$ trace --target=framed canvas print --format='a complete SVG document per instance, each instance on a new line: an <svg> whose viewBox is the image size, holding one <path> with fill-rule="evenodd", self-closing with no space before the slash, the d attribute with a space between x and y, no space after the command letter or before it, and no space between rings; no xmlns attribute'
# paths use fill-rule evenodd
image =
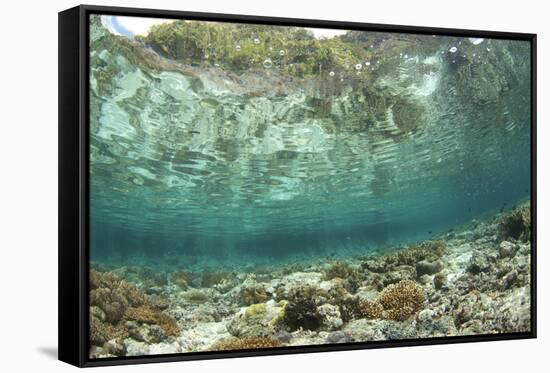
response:
<svg viewBox="0 0 550 373"><path fill-rule="evenodd" d="M536 35L526 34L123 8L80 6L59 13L59 357L77 366L90 366L527 338L536 337L535 260L535 87Z"/></svg>

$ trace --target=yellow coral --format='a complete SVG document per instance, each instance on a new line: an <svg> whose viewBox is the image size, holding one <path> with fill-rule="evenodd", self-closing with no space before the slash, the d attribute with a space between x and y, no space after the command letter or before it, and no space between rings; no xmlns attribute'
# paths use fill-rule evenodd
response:
<svg viewBox="0 0 550 373"><path fill-rule="evenodd" d="M253 304L248 307L245 311L245 316L247 317L251 317L255 315L262 314L266 313L267 308L265 303L256 303L258 304Z"/></svg>
<svg viewBox="0 0 550 373"><path fill-rule="evenodd" d="M278 310L276 316L271 320L270 324L273 326L277 326L281 324L283 322L285 315L286 308L288 304L288 300L281 300L281 301L277 303L277 308Z"/></svg>
<svg viewBox="0 0 550 373"><path fill-rule="evenodd" d="M385 317L392 320L402 321L407 319L422 308L425 298L422 288L413 281L409 280L403 280L395 284L392 284L385 288L377 299L384 309Z"/></svg>
<svg viewBox="0 0 550 373"><path fill-rule="evenodd" d="M214 342L209 348L210 351L224 351L231 350L252 349L273 348L282 346L281 342L274 338L270 337L249 337L245 338L234 338L226 339Z"/></svg>

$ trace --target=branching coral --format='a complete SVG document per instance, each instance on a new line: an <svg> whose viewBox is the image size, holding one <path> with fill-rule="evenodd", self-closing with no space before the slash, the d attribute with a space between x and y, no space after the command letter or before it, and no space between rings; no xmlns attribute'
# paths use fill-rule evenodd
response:
<svg viewBox="0 0 550 373"><path fill-rule="evenodd" d="M107 323L115 324L121 320L128 307L139 307L147 302L145 294L133 285L121 279L109 272L99 272L91 269L90 274L90 305L98 307L105 312Z"/></svg>
<svg viewBox="0 0 550 373"><path fill-rule="evenodd" d="M530 204L524 204L503 215L498 223L499 235L501 239L506 239L511 238L524 241L530 240L531 236L531 213Z"/></svg>
<svg viewBox="0 0 550 373"><path fill-rule="evenodd" d="M362 299L358 297L348 297L339 302L340 311L343 321L346 322L356 319L366 318L371 319L378 319L382 317L383 306L379 302Z"/></svg>
<svg viewBox="0 0 550 373"><path fill-rule="evenodd" d="M101 346L106 342L113 339L123 339L128 336L128 332L126 328L123 323L119 323L115 325L103 322L96 317L91 315L90 320L90 341L92 345Z"/></svg>
<svg viewBox="0 0 550 373"><path fill-rule="evenodd" d="M444 241L436 240L434 241L426 241L416 246L401 249L395 252L389 253L385 255L374 258L375 257L368 257L361 263L361 267L370 271L370 272L381 273L392 271L399 266L414 266L419 262L425 260L430 262L437 261L446 252L446 245Z"/></svg>
<svg viewBox="0 0 550 373"><path fill-rule="evenodd" d="M413 281L405 280L392 284L385 288L376 300L383 306L385 318L400 321L406 320L417 312L422 308L425 298L422 288Z"/></svg>
<svg viewBox="0 0 550 373"><path fill-rule="evenodd" d="M250 337L246 338L234 338L226 339L213 343L209 348L210 351L225 351L230 350L253 349L272 348L277 347L281 347L282 343L278 340L274 338L270 337Z"/></svg>
<svg viewBox="0 0 550 373"><path fill-rule="evenodd" d="M373 319L377 319L382 318L383 314L383 306L377 301L363 300L359 302L359 316L363 318Z"/></svg>
<svg viewBox="0 0 550 373"><path fill-rule="evenodd" d="M395 253L396 261L398 265L414 265L418 262L424 260L433 261L438 259L445 253L446 249L446 245L444 241L436 240L438 241L426 241L417 246L399 251Z"/></svg>
<svg viewBox="0 0 550 373"><path fill-rule="evenodd" d="M149 298L139 289L133 285L109 272L101 272L91 269L90 274L90 340L93 345L99 346L109 340L126 338L129 334L126 321L136 321L141 323L158 325L166 335L179 335L179 330L175 321L169 316L160 311L169 305L165 299L157 296Z"/></svg>
<svg viewBox="0 0 550 373"><path fill-rule="evenodd" d="M180 331L178 326L174 319L158 310L151 308L147 306L142 306L137 308L131 307L127 309L125 316L126 320L136 321L142 323L156 325L160 326L165 335L170 336L175 336L179 335Z"/></svg>

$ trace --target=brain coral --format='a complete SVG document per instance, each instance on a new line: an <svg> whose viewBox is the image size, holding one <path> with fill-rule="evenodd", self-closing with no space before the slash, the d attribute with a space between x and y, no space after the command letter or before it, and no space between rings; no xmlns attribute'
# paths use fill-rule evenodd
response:
<svg viewBox="0 0 550 373"><path fill-rule="evenodd" d="M392 284L386 287L381 293L377 300L384 307L385 317L392 320L402 321L407 319L422 308L425 298L422 288L413 281L409 280L404 280L394 284Z"/></svg>

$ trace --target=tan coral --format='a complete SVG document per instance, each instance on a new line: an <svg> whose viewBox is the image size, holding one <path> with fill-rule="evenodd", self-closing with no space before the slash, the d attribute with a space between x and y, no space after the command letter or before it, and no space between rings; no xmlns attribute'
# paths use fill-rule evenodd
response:
<svg viewBox="0 0 550 373"><path fill-rule="evenodd" d="M106 316L106 320L112 324L118 323L123 317L128 307L138 307L147 303L147 299L144 293L135 286L109 272L101 272L94 270L90 270L90 306L97 306L105 312Z"/></svg>
<svg viewBox="0 0 550 373"><path fill-rule="evenodd" d="M103 322L96 317L91 315L90 320L90 327L89 331L90 335L90 342L94 345L101 346L106 342L113 339L118 339L122 340L128 336L128 331L122 322L115 325Z"/></svg>
<svg viewBox="0 0 550 373"><path fill-rule="evenodd" d="M232 350L253 349L272 348L277 347L281 347L282 343L278 340L274 338L270 337L250 337L246 338L234 338L226 339L214 342L209 348L210 351L223 351Z"/></svg>
<svg viewBox="0 0 550 373"><path fill-rule="evenodd" d="M159 325L165 335L170 336L178 336L180 332L178 325L174 319L158 310L151 308L148 306L143 306L135 308L133 307L127 309L125 316L125 319L135 321L142 323L155 325Z"/></svg>
<svg viewBox="0 0 550 373"><path fill-rule="evenodd" d="M398 321L402 321L407 319L411 316L415 314L422 308L425 298L422 288L413 281L409 280L404 280L390 285L384 289L378 298L377 301L383 306L385 318Z"/></svg>
<svg viewBox="0 0 550 373"><path fill-rule="evenodd" d="M378 319L382 318L383 312L383 306L377 301L362 300L359 304L359 312L361 317L371 319Z"/></svg>

